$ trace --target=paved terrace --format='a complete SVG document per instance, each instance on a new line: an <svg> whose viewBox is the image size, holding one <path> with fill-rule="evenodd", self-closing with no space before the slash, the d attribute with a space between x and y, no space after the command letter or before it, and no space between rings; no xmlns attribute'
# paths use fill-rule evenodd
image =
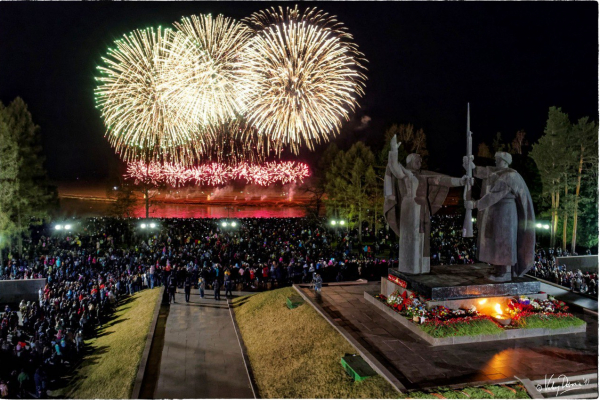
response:
<svg viewBox="0 0 600 400"><path fill-rule="evenodd" d="M598 322L596 317L588 314L575 314L588 323L586 333L499 341L458 345L433 347L391 319L364 300L363 291L373 294L379 293L380 282L363 285L337 286L323 287L321 296L317 297L310 288L301 289L317 307L321 307L344 331L356 340L381 363L408 389L435 387L444 385L514 379L515 374L521 378L540 379L546 375L566 373L570 375L593 372L598 373Z"/></svg>

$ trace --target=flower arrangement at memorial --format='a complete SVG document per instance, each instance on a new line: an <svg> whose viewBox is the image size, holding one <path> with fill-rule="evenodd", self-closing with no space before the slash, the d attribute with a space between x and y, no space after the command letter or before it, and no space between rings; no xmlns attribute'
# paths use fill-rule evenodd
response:
<svg viewBox="0 0 600 400"><path fill-rule="evenodd" d="M388 297L380 294L375 297L398 313L420 326L420 328L430 335L439 338L453 336L470 336L496 334L502 333L505 329L522 329L543 328L554 329L578 326L586 323L580 319L567 312L568 308L566 304L551 297L547 300L531 299L523 296L509 300L505 310L512 320L509 326L504 326L489 315L483 314L474 306L469 309L450 309L440 305L427 310L424 300L407 291L401 293L397 290Z"/></svg>
<svg viewBox="0 0 600 400"><path fill-rule="evenodd" d="M512 319L511 328L523 328L527 329L538 328L546 328L555 329L573 326L578 326L586 323L568 312L568 306L562 301L557 300L550 296L547 300L531 299L525 296L521 296L517 299L510 299L506 309Z"/></svg>

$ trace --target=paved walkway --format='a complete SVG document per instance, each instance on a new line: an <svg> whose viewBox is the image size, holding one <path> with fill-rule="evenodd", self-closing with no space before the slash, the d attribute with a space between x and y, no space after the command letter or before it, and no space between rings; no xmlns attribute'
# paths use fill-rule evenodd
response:
<svg viewBox="0 0 600 400"><path fill-rule="evenodd" d="M154 394L154 398L254 398L238 341L225 297L221 295L221 301L213 300L212 291L206 291L210 296L201 299L197 291L193 291L189 303L185 303L184 293L177 293L176 297L177 303L171 305L167 321L158 382Z"/></svg>
<svg viewBox="0 0 600 400"><path fill-rule="evenodd" d="M514 375L536 379L548 374L574 374L592 371L597 372L598 364L598 320L587 314L576 314L588 322L586 333L457 345L433 347L365 301L363 297L364 291L374 294L379 292L380 282L356 286L325 286L319 299L311 289L302 289L305 294L319 306L351 336L363 346L399 380L408 389L424 388L463 383L471 383L505 379L513 379Z"/></svg>
<svg viewBox="0 0 600 400"><path fill-rule="evenodd" d="M588 309L597 312L598 310L598 301L593 299L573 292L565 288L564 289L560 287L542 282L540 282L540 289L550 295L554 296L556 299L561 300L569 304L574 304L580 307Z"/></svg>

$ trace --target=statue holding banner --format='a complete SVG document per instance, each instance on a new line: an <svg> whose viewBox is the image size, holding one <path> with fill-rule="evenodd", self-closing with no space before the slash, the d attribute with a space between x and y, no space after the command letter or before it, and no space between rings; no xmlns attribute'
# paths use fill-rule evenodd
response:
<svg viewBox="0 0 600 400"><path fill-rule="evenodd" d="M469 177L455 178L425 170L421 170L421 157L417 154L410 154L407 158L405 168L398 160L398 144L395 135L392 139L384 181L384 217L391 228L399 237L399 271L411 274L424 274L430 272L430 216L436 213L441 207L447 196L450 187L463 186L469 181Z"/></svg>
<svg viewBox="0 0 600 400"><path fill-rule="evenodd" d="M475 167L472 161L472 157L463 157L463 168L473 170L475 178L482 179L482 189L480 201L465 201L466 210L478 209L477 220L478 231L476 259L495 266L495 272L488 278L497 282L504 282L509 281L514 277L520 277L533 267L535 248L535 217L532 200L528 188L520 174L509 166L512 161L512 156L504 151L495 153L496 167Z"/></svg>

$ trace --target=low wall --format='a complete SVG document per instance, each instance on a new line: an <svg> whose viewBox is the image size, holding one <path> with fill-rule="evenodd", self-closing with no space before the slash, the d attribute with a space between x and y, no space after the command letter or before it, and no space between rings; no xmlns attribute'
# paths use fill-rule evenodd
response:
<svg viewBox="0 0 600 400"><path fill-rule="evenodd" d="M39 298L38 292L40 288L43 289L46 284L46 279L30 279L26 280L0 280L0 303L5 304L18 303L22 300L31 301L37 301Z"/></svg>
<svg viewBox="0 0 600 400"><path fill-rule="evenodd" d="M586 271L593 272L597 272L599 260L597 255L588 255L584 256L556 257L558 265L566 265L566 269L570 271L575 271L579 269L584 272Z"/></svg>

